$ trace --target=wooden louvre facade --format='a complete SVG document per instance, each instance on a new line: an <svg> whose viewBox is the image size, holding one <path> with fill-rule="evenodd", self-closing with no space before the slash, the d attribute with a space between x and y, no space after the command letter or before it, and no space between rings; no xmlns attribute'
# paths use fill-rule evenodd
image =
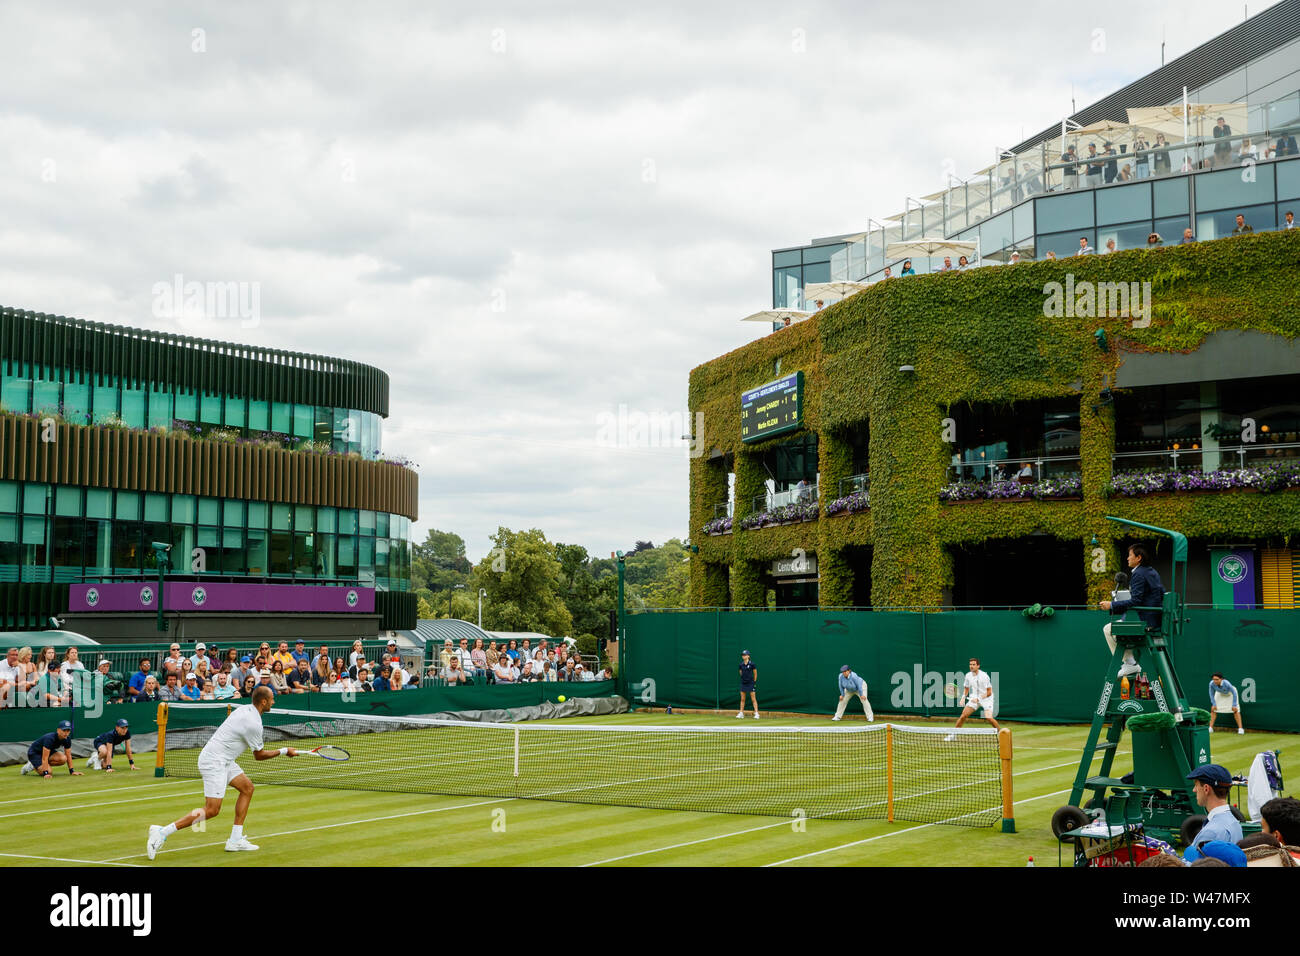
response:
<svg viewBox="0 0 1300 956"><path fill-rule="evenodd" d="M43 426L38 418L0 415L0 479L151 492L172 493L380 511L418 519L418 473L411 468L357 458L194 439L111 427L51 423Z"/></svg>
<svg viewBox="0 0 1300 956"><path fill-rule="evenodd" d="M83 384L110 379L134 385L165 384L210 394L237 395L253 399L356 409L387 417L389 410L389 378L382 370L362 363L319 355L256 347L0 307L0 355L7 373L15 363L26 363L52 379L61 370Z"/></svg>

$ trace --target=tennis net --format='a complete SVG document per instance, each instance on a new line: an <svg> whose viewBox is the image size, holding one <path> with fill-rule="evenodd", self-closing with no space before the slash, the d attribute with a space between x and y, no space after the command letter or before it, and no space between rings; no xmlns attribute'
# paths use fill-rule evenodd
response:
<svg viewBox="0 0 1300 956"><path fill-rule="evenodd" d="M350 759L336 763L309 756L258 762L247 755L239 762L253 782L356 790L535 799L661 809L845 819L877 818L987 827L1010 816L1010 735L985 728L925 728L882 723L833 727L747 726L661 726L579 723L488 723L425 718L343 715L275 708L263 716L265 746L310 749L327 743L347 750ZM173 707L158 761L167 777L198 777L198 753L228 712L226 705Z"/></svg>

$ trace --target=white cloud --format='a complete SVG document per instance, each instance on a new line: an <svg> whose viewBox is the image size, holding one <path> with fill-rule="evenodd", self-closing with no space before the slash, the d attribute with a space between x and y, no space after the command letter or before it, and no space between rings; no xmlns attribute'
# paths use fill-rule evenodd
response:
<svg viewBox="0 0 1300 956"><path fill-rule="evenodd" d="M152 284L173 278L260 283L263 318L257 329L215 319L185 332L347 357L378 365L392 375L392 414L385 427L385 449L421 461L421 526L458 531L478 558L498 525L535 527L599 553L688 533L685 450L599 447L597 416L623 405L647 413L684 412L689 369L760 334L737 319L770 303L770 249L859 229L940 186L945 159L963 174L1069 111L1071 83L1080 107L1157 67L1162 27L1171 58L1233 25L1214 1L1143 5L1107 0L1082 8L814 3L660 4L649 7L587 3L158 4L113 10L91 2L7 8L0 60L6 104L0 115L0 301L16 307L149 326ZM1105 30L1106 52L1093 52L1094 30ZM206 52L192 52L199 29Z"/></svg>

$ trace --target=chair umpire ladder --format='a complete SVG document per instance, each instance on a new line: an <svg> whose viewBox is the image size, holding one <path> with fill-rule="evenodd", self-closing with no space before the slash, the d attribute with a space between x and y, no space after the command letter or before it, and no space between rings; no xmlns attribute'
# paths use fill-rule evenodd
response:
<svg viewBox="0 0 1300 956"><path fill-rule="evenodd" d="M1170 585L1160 608L1132 608L1136 611L1157 610L1162 612L1160 629L1149 629L1141 620L1129 623L1112 622L1112 633L1117 646L1108 667L1103 688L1072 789L1069 804L1081 807L1085 791L1090 791L1097 807L1103 805L1106 790L1140 789L1111 776L1111 768L1125 729L1127 716L1121 708L1125 702L1117 692L1118 674L1126 650L1132 650L1136 660L1158 678L1151 685L1159 710L1173 714L1177 724L1190 710L1171 658L1173 640L1181 635L1185 621L1185 603L1188 551L1187 538L1180 533L1107 515L1107 520L1170 537L1173 545L1173 564ZM1092 774L1092 765L1098 752L1103 755L1096 775ZM1190 763L1184 772L1191 772Z"/></svg>

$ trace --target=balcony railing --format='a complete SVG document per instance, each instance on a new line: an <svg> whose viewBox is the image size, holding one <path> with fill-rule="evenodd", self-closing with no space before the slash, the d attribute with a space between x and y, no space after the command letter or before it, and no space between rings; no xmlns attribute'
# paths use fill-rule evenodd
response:
<svg viewBox="0 0 1300 956"><path fill-rule="evenodd" d="M951 237L1030 198L1100 185L1159 178L1238 165L1246 161L1264 163L1296 156L1288 150L1290 137L1300 138L1300 89L1255 109L1263 112L1251 128L1220 139L1213 138L1209 122L1202 133L1156 145L1154 132L1133 126L1102 133L1067 131L1065 138L1055 137L1016 154L999 150L997 163L965 180L951 177L947 188L919 199L907 198L905 211L880 222L870 219L867 230L846 243L830 260L831 278L861 281L900 261L885 255L889 243L927 237ZM1115 155L1098 154L1093 162L1104 164L1099 181L1088 177L1087 142L1114 143ZM1004 244L982 243L985 256L1020 238L1009 227ZM1107 162L1115 162L1115 177L1107 183L1104 169ZM1066 163L1059 158L1073 145L1076 155ZM924 259L913 262L918 273L930 269Z"/></svg>
<svg viewBox="0 0 1300 956"><path fill-rule="evenodd" d="M796 486L777 492L769 491L763 495L756 496L752 499L751 514L774 511L785 506L799 504L813 504L819 500L819 490L817 482L808 482L801 488Z"/></svg>
<svg viewBox="0 0 1300 956"><path fill-rule="evenodd" d="M734 511L734 500L714 504L713 515L714 519L733 517Z"/></svg>
<svg viewBox="0 0 1300 956"><path fill-rule="evenodd" d="M1017 480L1024 483L1036 483L1049 478L1055 478L1078 473L1080 469L1080 456L1051 456L1038 455L1033 456L998 459L982 459L952 463L949 467L949 482L989 482Z"/></svg>
<svg viewBox="0 0 1300 956"><path fill-rule="evenodd" d="M844 497L856 493L867 492L869 489L869 474L865 473L854 475L840 480L838 490L838 497Z"/></svg>
<svg viewBox="0 0 1300 956"><path fill-rule="evenodd" d="M1282 461L1300 459L1300 442L1270 442L1225 446L1221 445L1216 449L1206 449L1197 442L1188 447L1172 447L1148 451L1119 452L1112 456L1114 472L1123 472L1150 469L1213 471L1239 469Z"/></svg>

